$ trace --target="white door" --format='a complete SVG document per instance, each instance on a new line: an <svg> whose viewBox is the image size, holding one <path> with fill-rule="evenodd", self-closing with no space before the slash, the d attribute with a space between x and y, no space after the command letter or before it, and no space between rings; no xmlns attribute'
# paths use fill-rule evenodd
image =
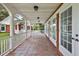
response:
<svg viewBox="0 0 79 59"><path fill-rule="evenodd" d="M79 2L78 4L74 3L75 4L71 3L73 4L64 4L64 6L62 8L60 12L60 44L59 48L60 50L63 54L64 55L70 56L69 55L79 56Z"/></svg>
<svg viewBox="0 0 79 59"><path fill-rule="evenodd" d="M71 6L67 7L67 9L62 12L61 15L61 41L60 39L61 43L60 47L63 54L69 56L70 55L79 56L79 4L72 4Z"/></svg>
<svg viewBox="0 0 79 59"><path fill-rule="evenodd" d="M72 7L73 5L72 13L72 17L73 15L72 20L72 36L73 40L72 38L73 47L72 45L73 51L73 55L78 56L79 56L79 4L73 4Z"/></svg>
<svg viewBox="0 0 79 59"><path fill-rule="evenodd" d="M60 47L63 54L69 56L69 55L73 55L74 54L73 51L74 51L73 46L74 43L72 39L72 32L73 34L72 30L72 26L73 28L72 23L72 6L68 6L70 7L66 7L68 8L64 10L61 14L61 38L60 42L61 40L60 46L62 47Z"/></svg>

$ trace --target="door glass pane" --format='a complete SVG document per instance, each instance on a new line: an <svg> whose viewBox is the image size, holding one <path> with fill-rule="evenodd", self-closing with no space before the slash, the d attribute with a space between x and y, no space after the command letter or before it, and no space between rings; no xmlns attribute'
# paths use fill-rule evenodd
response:
<svg viewBox="0 0 79 59"><path fill-rule="evenodd" d="M67 43L68 42L64 41L64 47L67 48Z"/></svg>
<svg viewBox="0 0 79 59"><path fill-rule="evenodd" d="M68 35L68 42L72 43L72 35Z"/></svg>
<svg viewBox="0 0 79 59"><path fill-rule="evenodd" d="M72 26L68 26L68 33L72 34Z"/></svg>
<svg viewBox="0 0 79 59"><path fill-rule="evenodd" d="M68 8L68 16L71 16L72 14L72 7Z"/></svg>
<svg viewBox="0 0 79 59"><path fill-rule="evenodd" d="M61 44L63 47L64 43L63 45L63 40L61 40Z"/></svg>
<svg viewBox="0 0 79 59"><path fill-rule="evenodd" d="M64 21L64 25L67 25L67 18L65 18Z"/></svg>
<svg viewBox="0 0 79 59"><path fill-rule="evenodd" d="M67 40L67 34L64 35L64 40Z"/></svg>
<svg viewBox="0 0 79 59"><path fill-rule="evenodd" d="M63 19L63 14L65 13L61 13L61 19Z"/></svg>
<svg viewBox="0 0 79 59"><path fill-rule="evenodd" d="M71 53L72 51L72 44L68 43L68 49Z"/></svg>
<svg viewBox="0 0 79 59"><path fill-rule="evenodd" d="M68 17L68 25L71 25L72 23L72 17L70 17L72 16Z"/></svg>
<svg viewBox="0 0 79 59"><path fill-rule="evenodd" d="M67 11L68 10L64 11L64 16L66 19L67 15Z"/></svg>

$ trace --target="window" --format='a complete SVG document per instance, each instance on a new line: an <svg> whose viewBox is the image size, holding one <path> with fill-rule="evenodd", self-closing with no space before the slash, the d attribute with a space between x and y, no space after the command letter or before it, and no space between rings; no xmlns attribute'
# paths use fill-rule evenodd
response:
<svg viewBox="0 0 79 59"><path fill-rule="evenodd" d="M71 40L72 36L72 7L69 8L63 12L61 14L61 45L65 48L70 52L72 52L72 38Z"/></svg>
<svg viewBox="0 0 79 59"><path fill-rule="evenodd" d="M5 26L6 25L2 24L1 29L1 31L5 31Z"/></svg>
<svg viewBox="0 0 79 59"><path fill-rule="evenodd" d="M57 40L56 39L56 19L55 17L52 21L52 35L53 39Z"/></svg>

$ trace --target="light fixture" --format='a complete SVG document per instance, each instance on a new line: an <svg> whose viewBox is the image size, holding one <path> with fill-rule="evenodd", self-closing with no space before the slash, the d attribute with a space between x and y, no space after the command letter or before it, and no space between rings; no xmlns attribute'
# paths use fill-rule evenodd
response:
<svg viewBox="0 0 79 59"><path fill-rule="evenodd" d="M34 6L34 10L37 11L38 11L39 6L38 8L38 6Z"/></svg>

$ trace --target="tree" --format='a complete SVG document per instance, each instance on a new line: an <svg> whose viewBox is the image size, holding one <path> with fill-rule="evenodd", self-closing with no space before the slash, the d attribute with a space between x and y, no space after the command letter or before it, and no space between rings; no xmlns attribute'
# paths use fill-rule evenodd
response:
<svg viewBox="0 0 79 59"><path fill-rule="evenodd" d="M33 24L33 30L44 30L44 24L40 23L37 23Z"/></svg>
<svg viewBox="0 0 79 59"><path fill-rule="evenodd" d="M1 21L7 17L9 16L9 15L6 9L1 5L0 6L0 21Z"/></svg>

